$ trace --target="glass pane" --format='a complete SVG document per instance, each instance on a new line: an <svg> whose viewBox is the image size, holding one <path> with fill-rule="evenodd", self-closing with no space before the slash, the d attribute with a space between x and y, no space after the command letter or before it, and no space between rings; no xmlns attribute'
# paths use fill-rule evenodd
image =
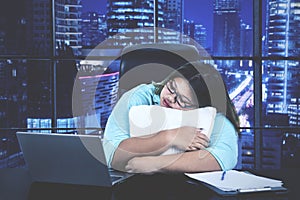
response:
<svg viewBox="0 0 300 200"><path fill-rule="evenodd" d="M50 69L50 62L43 60L28 60L24 59L20 60L12 59L2 59L0 62L0 167L16 167L24 164L19 145L15 134L17 130L16 128L51 128L51 109L52 105L51 102Z"/></svg>
<svg viewBox="0 0 300 200"><path fill-rule="evenodd" d="M252 56L253 35L252 32L253 23L252 18L253 6L252 0L215 0L213 1L209 0L201 1L201 3L196 0L184 1L184 33L195 39L209 52L214 56Z"/></svg>
<svg viewBox="0 0 300 200"><path fill-rule="evenodd" d="M264 169L278 169L283 168L284 163L283 162L283 155L282 157L283 152L283 148L286 148L288 144L283 145L285 139L284 139L283 135L288 132L282 129L270 129L268 130L263 130L262 133L263 137L262 138L262 144L263 144L262 148L262 152L261 156L262 156L261 162L262 166L260 166Z"/></svg>
<svg viewBox="0 0 300 200"><path fill-rule="evenodd" d="M236 168L241 169L254 169L255 167L255 154L254 135L252 134L241 134L238 141L239 146L238 155L238 163ZM240 131L243 132L243 130Z"/></svg>
<svg viewBox="0 0 300 200"><path fill-rule="evenodd" d="M90 133L98 129L102 130L105 126L108 118L110 114L118 99L119 73L119 67L120 63L119 60L94 60L88 59L80 61L73 88L73 109L72 109L74 120L75 126L81 134L81 128L88 128L83 133Z"/></svg>
<svg viewBox="0 0 300 200"><path fill-rule="evenodd" d="M16 135L16 130L10 129L0 129L0 168L8 168L21 167L25 165L24 159L20 149Z"/></svg>
<svg viewBox="0 0 300 200"><path fill-rule="evenodd" d="M266 25L265 29L263 29L264 40L262 44L265 56L281 56L288 57L292 56L299 57L300 53L299 46L300 42L300 38L299 34L300 28L299 24L300 20L300 3L297 1L289 1L287 0L279 1L263 0L263 14L264 18L263 25Z"/></svg>
<svg viewBox="0 0 300 200"><path fill-rule="evenodd" d="M215 62L215 66L221 74L227 86L228 92L231 99L236 108L238 114L240 119L240 126L246 129L241 129L241 133L246 134L250 134L254 131L249 128L254 126L254 105L253 76L253 72L252 61L246 60L242 60L238 61L234 60L217 60Z"/></svg>
<svg viewBox="0 0 300 200"><path fill-rule="evenodd" d="M42 1L36 0L31 1L7 1L5 4L1 5L0 12L0 55L33 55L35 56L40 55L47 56L51 55L52 34L51 33L52 29L50 25L51 25L51 0ZM17 2L18 6L15 6Z"/></svg>
<svg viewBox="0 0 300 200"><path fill-rule="evenodd" d="M299 168L300 166L300 130L296 131L291 131L289 130L285 132L284 133L282 140L281 159L281 167L284 168Z"/></svg>
<svg viewBox="0 0 300 200"><path fill-rule="evenodd" d="M292 168L296 168L300 167L300 129L286 129L270 128L268 129L263 129L261 133L262 133L262 142L261 165L261 169L277 169ZM255 169L255 154L254 135L249 135L242 134L239 138L239 154L238 163L236 168L241 169Z"/></svg>
<svg viewBox="0 0 300 200"><path fill-rule="evenodd" d="M52 92L51 83L51 61L31 60L29 63L27 78L28 80L28 87L27 91L28 95L28 102L27 113L26 118L27 128L51 128L52 109L53 105L51 99L51 90ZM46 130L42 132L50 132L50 130Z"/></svg>
<svg viewBox="0 0 300 200"><path fill-rule="evenodd" d="M299 126L300 124L300 82L300 61L276 60L269 60L263 62L263 86L262 84L263 91L262 95L263 113L263 125L272 127L277 126Z"/></svg>
<svg viewBox="0 0 300 200"><path fill-rule="evenodd" d="M72 94L74 82L75 78L77 74L77 60L73 60L69 59L71 60L60 60L56 62L56 95L57 123L57 128L75 128L73 116L72 111ZM73 131L74 130L70 130L69 132ZM64 132L66 132L65 129Z"/></svg>
<svg viewBox="0 0 300 200"><path fill-rule="evenodd" d="M51 118L51 97L50 93L51 89L50 82L50 61L34 60L12 60L8 59L6 60L0 60L0 98L1 104L0 114L1 112L0 128L8 128L15 127L24 128L28 127L28 119L33 118Z"/></svg>
<svg viewBox="0 0 300 200"><path fill-rule="evenodd" d="M240 128L238 144L239 147L238 162L236 166L237 169L254 169L255 165L254 160L255 160L254 129L253 130L254 122L254 107L253 72L252 61L248 60L242 60L238 61L234 60L218 60L213 63L222 76L227 87L228 92L231 99L235 107L239 117L240 123Z"/></svg>

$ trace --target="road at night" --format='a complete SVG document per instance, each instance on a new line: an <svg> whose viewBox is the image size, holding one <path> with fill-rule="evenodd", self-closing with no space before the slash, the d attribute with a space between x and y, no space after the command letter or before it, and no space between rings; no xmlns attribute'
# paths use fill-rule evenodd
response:
<svg viewBox="0 0 300 200"><path fill-rule="evenodd" d="M233 102L235 106L238 113L240 112L240 111L246 103L249 98L253 95L253 84L250 83L253 82L252 77L253 76L247 76L246 79L241 82L234 90L234 91L229 94L230 98ZM250 84L250 88L249 86Z"/></svg>

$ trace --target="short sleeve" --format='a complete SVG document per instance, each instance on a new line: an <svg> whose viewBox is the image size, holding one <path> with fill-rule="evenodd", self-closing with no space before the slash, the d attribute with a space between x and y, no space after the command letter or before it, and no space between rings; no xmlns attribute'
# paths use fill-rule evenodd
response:
<svg viewBox="0 0 300 200"><path fill-rule="evenodd" d="M228 170L232 169L236 166L237 162L238 154L238 136L236 131L234 127L230 121L223 115L218 113L216 116L214 126L211 137L210 138L210 145L206 150L210 152L216 159L221 167L222 170Z"/></svg>
<svg viewBox="0 0 300 200"><path fill-rule="evenodd" d="M153 101L153 92L154 88L153 85L140 85L124 94L122 96L117 103L108 119L104 132L103 145L107 163L110 168L111 166L111 162L113 158L115 152L121 142L126 139L130 137L129 111L132 106L139 105L151 105Z"/></svg>

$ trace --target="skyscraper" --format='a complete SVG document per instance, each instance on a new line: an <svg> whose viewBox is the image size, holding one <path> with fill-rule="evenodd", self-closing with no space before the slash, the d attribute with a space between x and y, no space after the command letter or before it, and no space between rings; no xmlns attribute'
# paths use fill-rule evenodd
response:
<svg viewBox="0 0 300 200"><path fill-rule="evenodd" d="M55 27L52 27L51 1L45 0L32 0L27 2L27 6L29 7L29 18L31 38L31 48L35 55L51 55L52 51L52 42L53 36L52 32L54 28L55 34L55 46L58 47L61 45L66 45L71 47L75 55L80 55L81 41L81 34L82 34L80 25L81 21L80 15L81 15L81 0L59 0L55 1Z"/></svg>
<svg viewBox="0 0 300 200"><path fill-rule="evenodd" d="M165 30L165 36L164 41L170 43L182 43L184 39L182 33L183 33L184 19L184 0L165 0L163 13L163 20L164 24L161 26L165 28L173 31L169 31Z"/></svg>
<svg viewBox="0 0 300 200"><path fill-rule="evenodd" d="M239 0L214 0L213 21L213 54L216 56L240 56L240 16Z"/></svg>
<svg viewBox="0 0 300 200"><path fill-rule="evenodd" d="M149 33L149 29L144 31L138 30L139 28L150 27L154 27L154 0L142 0L138 1L134 0L108 0L107 15L107 21L108 37L111 37L119 33L119 39L114 40L114 45L119 45L121 46L126 45L129 43L146 43L153 42L154 38L153 34ZM158 0L158 27L163 27L163 14L164 0ZM123 36L120 34L124 34Z"/></svg>
<svg viewBox="0 0 300 200"><path fill-rule="evenodd" d="M94 47L101 43L105 39L106 35L106 29L107 31L106 24L106 18L104 14L100 14L96 12L87 12L82 14L82 46L87 47Z"/></svg>
<svg viewBox="0 0 300 200"><path fill-rule="evenodd" d="M184 0L166 0L165 3L164 16L165 28L175 30L173 31L181 32L179 33L183 32L184 9L183 10L184 4Z"/></svg>
<svg viewBox="0 0 300 200"><path fill-rule="evenodd" d="M52 17L51 8L51 1L43 0L32 0L27 2L29 9L28 16L29 28L28 26L29 35L28 40L30 40L28 44L28 48L34 56L35 55L44 56L51 55L52 51L51 49L53 44L52 40L51 15Z"/></svg>
<svg viewBox="0 0 300 200"><path fill-rule="evenodd" d="M196 42L198 42L205 50L207 47L207 33L206 29L203 25L199 24L195 24L195 29L194 38Z"/></svg>
<svg viewBox="0 0 300 200"><path fill-rule="evenodd" d="M300 68L299 61L279 60L267 61L265 67L265 74L267 81L266 86L267 90L266 109L267 114L276 113L280 113L289 115L289 125L300 125ZM268 6L267 13L267 33L266 37L267 47L267 52L268 56L299 57L300 53L299 47L300 47L300 0L269 0L267 6Z"/></svg>
<svg viewBox="0 0 300 200"><path fill-rule="evenodd" d="M81 30L81 8L82 10L81 0L58 0L56 1L55 2L55 17L56 21L55 36L56 42L59 43L64 44L71 47L73 49L73 53L76 55L80 55L80 48L82 47L81 42L82 31Z"/></svg>
<svg viewBox="0 0 300 200"><path fill-rule="evenodd" d="M251 56L253 51L253 47L252 49L253 43L253 39L252 35L253 33L253 29L248 25L244 23L242 23L241 26L240 45L241 43L240 50L240 55L243 56Z"/></svg>
<svg viewBox="0 0 300 200"><path fill-rule="evenodd" d="M280 0L282 1L274 0L268 0L267 17L267 22L268 30L267 28L268 54L270 56L299 56L300 52L299 48L300 42L299 16L299 12L300 8L299 9L300 0Z"/></svg>
<svg viewBox="0 0 300 200"><path fill-rule="evenodd" d="M193 20L184 20L183 30L184 34L188 36L193 39L194 39L195 33L195 24Z"/></svg>

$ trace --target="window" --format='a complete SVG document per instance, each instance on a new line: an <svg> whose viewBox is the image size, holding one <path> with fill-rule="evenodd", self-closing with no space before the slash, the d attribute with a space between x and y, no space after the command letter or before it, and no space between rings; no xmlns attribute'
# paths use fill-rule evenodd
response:
<svg viewBox="0 0 300 200"><path fill-rule="evenodd" d="M42 1L37 0L27 1L18 0L19 7L15 7L14 2L8 2L0 7L0 153L0 167L13 167L24 164L21 159L11 159L21 155L15 136L17 130L39 131L48 133L55 132L63 132L76 133L82 126L84 133L103 128L110 113L117 100L118 82L118 56L122 47L135 42L127 39L130 34L134 35L134 40L150 42L164 38L164 42L195 43L203 47L213 60L214 66L219 70L227 85L230 96L237 109L241 123L239 168L275 168L299 166L300 102L300 55L299 3L293 0L288 1L264 0L260 1L248 0L207 0L203 1L193 0L174 0L170 1L158 0L157 24L161 28L172 30L155 36L152 29L155 19L153 15L153 1L140 1L133 8L132 3L118 0L96 1L78 0ZM150 27L142 33L137 33L136 29ZM108 38L118 35L118 40L110 41ZM78 95L74 100L74 94ZM293 144L293 148L288 147ZM82 117L83 112L86 116Z"/></svg>

